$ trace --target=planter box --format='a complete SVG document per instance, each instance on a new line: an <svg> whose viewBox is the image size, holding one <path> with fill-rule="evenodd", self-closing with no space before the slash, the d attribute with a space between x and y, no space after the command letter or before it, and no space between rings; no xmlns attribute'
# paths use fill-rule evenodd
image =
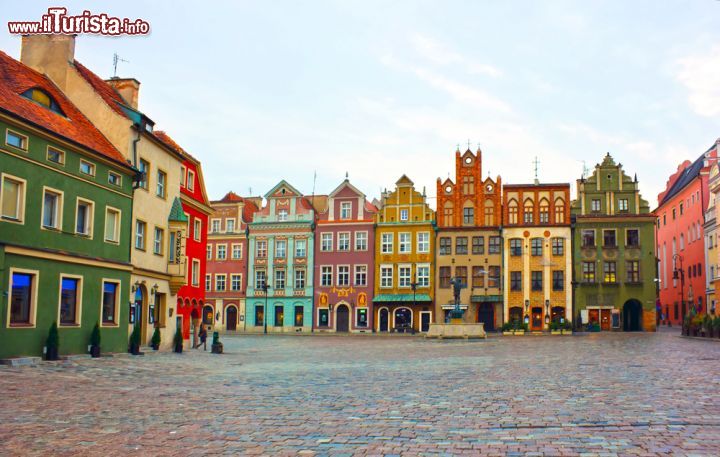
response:
<svg viewBox="0 0 720 457"><path fill-rule="evenodd" d="M551 330L550 334L551 333L553 335L561 335L562 333L562 331L560 330Z"/></svg>
<svg viewBox="0 0 720 457"><path fill-rule="evenodd" d="M503 331L503 333L502 331L503 335L512 335L515 333L512 331Z"/></svg>
<svg viewBox="0 0 720 457"><path fill-rule="evenodd" d="M514 335L524 335L525 333L525 331L523 330L515 330L514 333Z"/></svg>
<svg viewBox="0 0 720 457"><path fill-rule="evenodd" d="M562 334L565 335L572 335L573 331L571 330L562 330Z"/></svg>

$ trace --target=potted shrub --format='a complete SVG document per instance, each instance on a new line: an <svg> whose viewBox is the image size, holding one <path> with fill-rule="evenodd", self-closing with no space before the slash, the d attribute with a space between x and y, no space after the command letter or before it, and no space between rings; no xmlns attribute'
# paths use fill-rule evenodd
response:
<svg viewBox="0 0 720 457"><path fill-rule="evenodd" d="M173 342L174 344L174 352L177 353L182 353L183 351L183 339L181 331L182 330L178 327L174 336Z"/></svg>
<svg viewBox="0 0 720 457"><path fill-rule="evenodd" d="M505 322L501 327L503 335L513 335L513 323L509 322Z"/></svg>
<svg viewBox="0 0 720 457"><path fill-rule="evenodd" d="M562 334L562 328L561 324L557 321L551 321L550 324L550 333L553 335L558 335Z"/></svg>
<svg viewBox="0 0 720 457"><path fill-rule="evenodd" d="M528 325L524 323L516 322L516 324L514 332L515 335L524 335L528 327Z"/></svg>
<svg viewBox="0 0 720 457"><path fill-rule="evenodd" d="M161 341L160 331L158 327L155 327L155 329L151 339L151 343L152 349L156 351L159 349Z"/></svg>
<svg viewBox="0 0 720 457"><path fill-rule="evenodd" d="M140 352L141 334L140 325L135 325L133 330L130 336L129 348L129 352L134 355L139 355L142 353Z"/></svg>
<svg viewBox="0 0 720 457"><path fill-rule="evenodd" d="M565 335L572 335L573 331L572 330L572 322L568 320L566 320L562 325L562 334Z"/></svg>
<svg viewBox="0 0 720 457"><path fill-rule="evenodd" d="M90 338L90 353L93 358L98 358L101 354L101 343L100 326L97 322L92 331Z"/></svg>
<svg viewBox="0 0 720 457"><path fill-rule="evenodd" d="M59 360L59 335L58 331L57 322L53 322L49 330L48 337L46 341L46 360Z"/></svg>
<svg viewBox="0 0 720 457"><path fill-rule="evenodd" d="M222 354L223 352L223 345L220 341L219 338L219 332L215 331L213 334L213 340L211 348L211 352L214 354Z"/></svg>

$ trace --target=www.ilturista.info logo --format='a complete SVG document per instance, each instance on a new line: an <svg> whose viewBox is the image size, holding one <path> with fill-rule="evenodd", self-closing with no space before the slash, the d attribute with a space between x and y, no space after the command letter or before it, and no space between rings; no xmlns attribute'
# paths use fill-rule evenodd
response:
<svg viewBox="0 0 720 457"><path fill-rule="evenodd" d="M121 18L110 16L104 13L94 14L86 10L80 15L72 16L67 16L67 9L63 7L53 7L47 9L47 14L43 15L40 21L22 21L8 22L8 29L11 34L25 35L40 34L89 34L114 36L125 35L146 35L150 33L150 24L142 19L131 20L127 18Z"/></svg>

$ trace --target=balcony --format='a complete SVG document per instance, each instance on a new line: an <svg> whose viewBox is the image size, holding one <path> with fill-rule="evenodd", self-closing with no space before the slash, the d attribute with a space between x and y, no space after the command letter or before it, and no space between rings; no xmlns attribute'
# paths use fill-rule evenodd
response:
<svg viewBox="0 0 720 457"><path fill-rule="evenodd" d="M183 286L186 285L187 269L187 264L184 257L180 262L176 263L168 263L168 267L167 270L170 277L169 285L171 294L177 294L178 290Z"/></svg>

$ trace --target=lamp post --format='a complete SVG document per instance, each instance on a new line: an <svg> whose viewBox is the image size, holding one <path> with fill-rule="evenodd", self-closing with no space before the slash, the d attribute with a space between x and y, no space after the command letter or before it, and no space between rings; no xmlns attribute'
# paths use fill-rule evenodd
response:
<svg viewBox="0 0 720 457"><path fill-rule="evenodd" d="M680 279L680 287L681 305L683 309L682 318L684 322L685 314L684 291L684 277L685 273L683 267L683 257L678 254L674 254L672 258L673 258L673 263L675 267L673 271L673 279ZM677 262L679 259L680 269L677 268Z"/></svg>
<svg viewBox="0 0 720 457"><path fill-rule="evenodd" d="M268 280L264 281L260 287L260 289L264 291L265 295L265 301L263 315L263 320L264 334L267 334L267 308L268 296L268 292L271 287L267 282L267 281Z"/></svg>

